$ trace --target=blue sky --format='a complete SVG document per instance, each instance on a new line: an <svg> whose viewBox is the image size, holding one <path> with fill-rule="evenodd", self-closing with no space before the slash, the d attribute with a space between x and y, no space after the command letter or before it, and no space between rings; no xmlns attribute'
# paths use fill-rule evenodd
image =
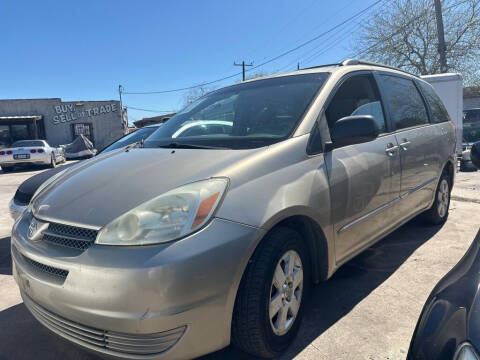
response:
<svg viewBox="0 0 480 360"><path fill-rule="evenodd" d="M121 83L126 91L150 91L174 89L197 84L237 73L242 68L233 66L233 62L244 60L257 64L274 57L318 35L372 4L375 0L267 0L257 1L201 0L150 1L98 0L67 1L39 0L2 2L0 14L0 35L2 50L0 58L0 98L33 98L60 97L64 100L95 100L118 99L117 85ZM253 71L268 73L295 69L298 59L303 66L334 62L352 55L352 35L358 28L358 23L370 16L369 12L331 33L292 53ZM145 95L124 95L124 105L153 110L178 110L184 102L185 92ZM130 121L158 114L128 109ZM214 85L219 87L241 80L240 75Z"/></svg>

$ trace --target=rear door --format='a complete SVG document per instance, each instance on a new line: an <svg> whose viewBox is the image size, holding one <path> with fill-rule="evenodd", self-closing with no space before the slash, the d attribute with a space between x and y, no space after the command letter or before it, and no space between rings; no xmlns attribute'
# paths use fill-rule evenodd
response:
<svg viewBox="0 0 480 360"><path fill-rule="evenodd" d="M438 132L430 125L428 112L424 99L412 78L386 74L380 74L381 86L390 120L395 131L395 136L400 147L400 156L402 173L401 178L401 199L396 207L396 218L400 221L427 206L430 202L434 194L440 163L440 158L437 151L439 136Z"/></svg>
<svg viewBox="0 0 480 360"><path fill-rule="evenodd" d="M395 135L390 132L385 120L384 110L374 76L369 72L361 72L351 74L342 80L335 91L333 97L327 104L325 115L328 126L331 130L337 120L343 117L353 115L372 115L377 122L381 133L379 137L374 141L337 148L325 154L325 161L328 172L331 196L332 220L336 237L335 248L337 261L341 261L387 230L391 225L391 218L392 206L398 197L400 189L400 168L399 151Z"/></svg>

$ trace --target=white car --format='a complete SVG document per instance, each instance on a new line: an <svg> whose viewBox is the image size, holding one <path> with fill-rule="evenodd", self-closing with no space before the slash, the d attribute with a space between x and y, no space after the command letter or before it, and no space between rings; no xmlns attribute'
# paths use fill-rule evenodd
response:
<svg viewBox="0 0 480 360"><path fill-rule="evenodd" d="M11 147L0 149L0 165L4 173L10 171L17 165L48 165L53 168L57 163L65 161L64 149L52 147L44 140L21 140L13 143Z"/></svg>

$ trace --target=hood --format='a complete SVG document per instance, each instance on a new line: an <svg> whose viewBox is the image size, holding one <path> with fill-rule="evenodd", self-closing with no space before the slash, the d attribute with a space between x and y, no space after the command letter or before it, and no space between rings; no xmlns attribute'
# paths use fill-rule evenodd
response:
<svg viewBox="0 0 480 360"><path fill-rule="evenodd" d="M54 186L48 186L33 202L33 211L36 216L45 220L94 228L101 228L117 217L150 199L182 185L214 176L229 176L221 172L233 164L254 154L264 151L264 148L245 150L210 150L134 148L129 150L114 151L82 162L74 166L54 182Z"/></svg>

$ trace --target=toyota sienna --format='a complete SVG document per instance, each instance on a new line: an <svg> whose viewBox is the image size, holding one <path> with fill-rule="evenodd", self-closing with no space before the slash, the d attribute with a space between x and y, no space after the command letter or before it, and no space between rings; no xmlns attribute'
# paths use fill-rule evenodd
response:
<svg viewBox="0 0 480 360"><path fill-rule="evenodd" d="M185 108L157 130L141 146L108 152L60 172L41 186L29 206L13 226L11 246L14 276L28 310L47 328L66 339L98 353L126 359L190 359L225 347L231 343L250 354L271 359L285 351L299 330L309 287L330 277L341 265L418 214L432 225L446 222L455 170L455 130L441 101L428 83L413 75L378 64L348 59L340 64L323 66L243 82L211 92Z"/></svg>

